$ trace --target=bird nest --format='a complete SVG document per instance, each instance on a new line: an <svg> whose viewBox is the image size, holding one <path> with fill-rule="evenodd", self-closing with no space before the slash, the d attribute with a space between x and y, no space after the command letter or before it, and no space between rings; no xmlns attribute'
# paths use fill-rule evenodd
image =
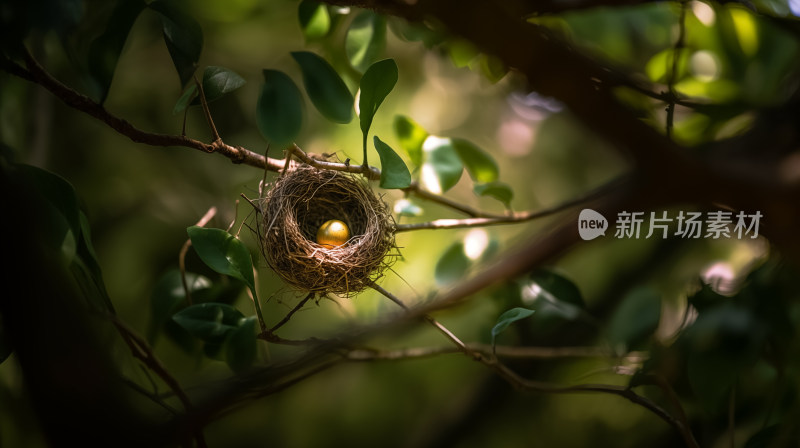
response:
<svg viewBox="0 0 800 448"><path fill-rule="evenodd" d="M386 203L372 192L366 181L341 172L317 169L308 165L299 165L276 180L261 202L260 245L267 263L285 282L299 289L320 294L331 293L348 297L360 292L380 277L394 257L388 253L395 247L394 222ZM350 230L351 237L346 243L330 248L316 243L317 230L326 222L333 219L344 222Z"/></svg>

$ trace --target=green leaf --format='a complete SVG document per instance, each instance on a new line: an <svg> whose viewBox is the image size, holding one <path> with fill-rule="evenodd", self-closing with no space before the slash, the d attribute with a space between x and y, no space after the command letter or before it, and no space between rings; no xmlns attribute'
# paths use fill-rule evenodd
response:
<svg viewBox="0 0 800 448"><path fill-rule="evenodd" d="M242 77L233 71L224 67L216 66L209 66L204 69L202 84L204 92L207 102L212 102L218 99L224 95L243 86L246 82ZM200 104L199 98L194 100L193 104Z"/></svg>
<svg viewBox="0 0 800 448"><path fill-rule="evenodd" d="M500 182L489 182L491 183L479 184L475 184L473 188L474 193L480 196L488 196L496 199L503 203L506 207L510 207L510 203L513 198L513 192L507 184Z"/></svg>
<svg viewBox="0 0 800 448"><path fill-rule="evenodd" d="M553 316L568 320L576 320L581 316L585 308L585 304L579 289L573 282L557 273L550 270L541 269L532 273L529 277L532 283L527 286L526 303L531 302L531 307L539 312L538 317L547 316Z"/></svg>
<svg viewBox="0 0 800 448"><path fill-rule="evenodd" d="M783 422L783 424L780 423L765 427L754 434L745 443L744 448L767 448L781 446L787 447L800 446L800 435L792 433L787 426L791 422Z"/></svg>
<svg viewBox="0 0 800 448"><path fill-rule="evenodd" d="M400 158L392 148L380 140L378 136L374 136L374 144L381 161L381 176L379 184L381 188L390 189L398 189L407 188L411 182L411 176L409 171L403 160Z"/></svg>
<svg viewBox="0 0 800 448"><path fill-rule="evenodd" d="M493 182L497 180L499 175L499 169L495 160L486 152L474 144L464 139L451 139L453 147L461 159L474 182L483 183Z"/></svg>
<svg viewBox="0 0 800 448"><path fill-rule="evenodd" d="M110 88L115 70L129 33L134 23L146 5L142 0L118 0L112 12L105 30L102 34L92 41L88 54L88 67L89 73L99 90L99 99L100 105L104 102Z"/></svg>
<svg viewBox="0 0 800 448"><path fill-rule="evenodd" d="M184 91L183 93L176 103L173 109L173 115L179 114L185 110L189 105L193 103L193 100L197 99L198 91L196 84L190 84Z"/></svg>
<svg viewBox="0 0 800 448"><path fill-rule="evenodd" d="M44 241L49 248L60 253L62 260L67 267L75 261L78 249L79 239L82 233L81 221L80 217L81 213L78 203L78 198L72 185L62 177L43 169L28 165L16 165L25 183L32 185L45 201L40 212L46 216L42 225L44 232Z"/></svg>
<svg viewBox="0 0 800 448"><path fill-rule="evenodd" d="M257 320L256 316L250 316L240 321L238 327L230 332L225 343L225 360L229 367L236 373L240 373L250 368L255 360L257 347L256 342L256 326Z"/></svg>
<svg viewBox="0 0 800 448"><path fill-rule="evenodd" d="M407 116L401 115L396 115L393 123L395 134L399 141L401 147L408 155L414 165L419 166L422 162L422 148L425 141L429 135L427 131Z"/></svg>
<svg viewBox="0 0 800 448"><path fill-rule="evenodd" d="M673 71L672 65L676 64L675 72L676 78L672 81L676 82L685 77L688 73L689 62L691 54L694 50L687 48L683 48L676 52L673 48L668 48L653 56L647 63L645 68L645 72L652 82L665 82L672 75Z"/></svg>
<svg viewBox="0 0 800 448"><path fill-rule="evenodd" d="M461 160L452 144L451 139L433 136L429 136L426 140L423 146L423 151L425 159L422 168L423 181L428 189L435 193L441 193L445 192L457 184L463 173L463 165Z"/></svg>
<svg viewBox="0 0 800 448"><path fill-rule="evenodd" d="M322 38L327 35L330 29L331 21L330 15L326 6L320 2L309 0L303 0L300 4L298 10L298 15L300 24L306 39L311 40Z"/></svg>
<svg viewBox="0 0 800 448"><path fill-rule="evenodd" d="M12 354L13 350L7 337L5 333L3 321L0 315L0 365Z"/></svg>
<svg viewBox="0 0 800 448"><path fill-rule="evenodd" d="M185 304L186 296L180 272L176 270L171 270L164 274L156 284L150 298L151 318L148 330L148 338L151 343L155 342L159 334L175 312ZM194 299L196 299L195 293L212 287L212 283L208 278L188 271L186 277L187 286Z"/></svg>
<svg viewBox="0 0 800 448"><path fill-rule="evenodd" d="M448 48L451 60L456 67L462 68L468 66L472 60L474 60L479 54L477 47L467 40L461 39L456 39L449 44Z"/></svg>
<svg viewBox="0 0 800 448"><path fill-rule="evenodd" d="M501 59L491 55L481 55L480 62L480 68L485 77L493 84L499 82L508 72L508 68Z"/></svg>
<svg viewBox="0 0 800 448"><path fill-rule="evenodd" d="M352 66L359 71L363 72L378 58L385 48L386 44L386 20L381 16L371 11L362 11L353 21L348 30L346 35L345 48L347 56Z"/></svg>
<svg viewBox="0 0 800 448"><path fill-rule="evenodd" d="M225 361L225 341L220 342L205 342L203 345L203 354L207 357L219 361ZM233 330L232 331L227 334L230 334Z"/></svg>
<svg viewBox="0 0 800 448"><path fill-rule="evenodd" d="M206 228L197 226L193 226L186 229L193 247L204 263L218 273L231 276L241 280L254 292L255 288L252 260L249 252L241 241L222 229Z"/></svg>
<svg viewBox="0 0 800 448"><path fill-rule="evenodd" d="M303 52L292 52L291 55L300 66L306 91L312 103L322 115L331 121L338 123L348 123L352 120L354 99L344 82L330 64L321 57L314 53L302 51Z"/></svg>
<svg viewBox="0 0 800 448"><path fill-rule="evenodd" d="M220 98L224 95L239 88L244 85L246 81L238 74L224 67L212 66L204 68L204 73L202 81L203 91L207 102L212 102ZM176 104L173 110L173 114L181 113L189 105L197 105L201 103L198 93L197 85L193 83L187 87L183 94Z"/></svg>
<svg viewBox="0 0 800 448"><path fill-rule="evenodd" d="M378 109L388 94L392 91L398 80L398 69L396 64L393 59L386 59L370 65L360 82L359 111L360 126L365 140L367 136L375 115Z"/></svg>
<svg viewBox="0 0 800 448"><path fill-rule="evenodd" d="M507 329L512 323L528 317L534 314L534 310L518 307L506 311L499 316L497 322L491 330L492 342L493 349L494 348L497 336Z"/></svg>
<svg viewBox="0 0 800 448"><path fill-rule="evenodd" d="M661 297L654 289L644 287L635 289L624 296L609 322L608 337L613 346L624 345L625 349L630 349L642 342L654 332L658 326L661 314Z"/></svg>
<svg viewBox="0 0 800 448"><path fill-rule="evenodd" d="M40 168L29 165L18 165L20 172L34 185L36 189L64 218L72 234L76 236L81 234L80 213L77 196L73 187L69 182L62 177L51 172Z"/></svg>
<svg viewBox="0 0 800 448"><path fill-rule="evenodd" d="M180 78L181 86L186 85L195 72L203 47L203 36L201 27L192 17L176 5L176 2L169 0L156 0L147 6L160 14L165 43Z"/></svg>
<svg viewBox="0 0 800 448"><path fill-rule="evenodd" d="M258 128L262 135L271 143L281 147L292 143L299 133L302 125L302 97L300 91L293 81L285 73L275 70L263 70L264 82L262 86L256 109L256 120Z"/></svg>
<svg viewBox="0 0 800 448"><path fill-rule="evenodd" d="M471 265L471 261L465 254L463 242L459 241L450 246L444 253L438 261L435 268L435 279L437 284L441 286L447 285L462 279Z"/></svg>
<svg viewBox="0 0 800 448"><path fill-rule="evenodd" d="M99 303L102 309L106 311L114 312L114 308L105 286L101 268L95 251L92 242L90 225L87 216L80 210L79 217L81 230L77 251L78 256L94 284L94 286L101 299L102 303Z"/></svg>
<svg viewBox="0 0 800 448"><path fill-rule="evenodd" d="M729 301L723 305L699 314L696 321L682 334L681 344L688 351L687 364L687 375L693 391L700 402L708 411L717 412L725 407L730 391L734 387L741 372L756 362L762 351L766 340L767 330L764 323L756 318L750 309L734 305Z"/></svg>
<svg viewBox="0 0 800 448"><path fill-rule="evenodd" d="M176 313L171 319L177 323L195 337L207 342L215 343L219 343L223 342L230 332L237 329L245 318L238 310L229 305L216 303L205 303L190 306Z"/></svg>
<svg viewBox="0 0 800 448"><path fill-rule="evenodd" d="M50 202L43 202L40 207L44 223L42 224L43 236L43 241L47 246L55 252L60 254L60 259L65 266L69 266L76 260L77 248L76 234L74 233L64 215Z"/></svg>
<svg viewBox="0 0 800 448"><path fill-rule="evenodd" d="M423 215L423 210L420 206L408 199L402 198L395 202L393 209L395 213L399 216L417 217Z"/></svg>

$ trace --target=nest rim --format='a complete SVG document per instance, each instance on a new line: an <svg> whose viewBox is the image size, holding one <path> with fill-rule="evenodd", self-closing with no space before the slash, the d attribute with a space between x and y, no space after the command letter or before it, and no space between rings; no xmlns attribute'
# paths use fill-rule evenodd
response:
<svg viewBox="0 0 800 448"><path fill-rule="evenodd" d="M298 289L323 295L328 293L349 298L373 284L394 261L396 254L389 253L396 248L394 232L395 224L388 205L374 193L366 180L344 172L317 168L301 163L278 177L260 200L259 245L267 264L284 282ZM329 248L316 242L316 232L322 224L331 219L337 219L345 223L350 231L350 238L342 245Z"/></svg>

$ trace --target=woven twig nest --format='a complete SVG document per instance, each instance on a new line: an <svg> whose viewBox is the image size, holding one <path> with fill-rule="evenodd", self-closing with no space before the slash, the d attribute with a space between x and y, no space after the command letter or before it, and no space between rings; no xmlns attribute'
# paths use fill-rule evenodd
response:
<svg viewBox="0 0 800 448"><path fill-rule="evenodd" d="M395 245L393 219L386 204L372 192L366 181L341 172L319 169L306 165L300 165L276 180L262 201L260 230L262 251L269 266L287 283L299 289L322 294L331 293L343 296L351 296L361 291L382 275L383 271L394 258L389 252ZM317 232L321 225L332 219L344 222L350 230L351 237L345 244L331 248L316 243Z"/></svg>

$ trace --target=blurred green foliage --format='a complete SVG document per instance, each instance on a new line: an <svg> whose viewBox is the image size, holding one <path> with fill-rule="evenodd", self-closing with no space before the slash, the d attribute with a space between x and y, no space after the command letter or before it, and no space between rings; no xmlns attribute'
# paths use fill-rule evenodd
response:
<svg viewBox="0 0 800 448"><path fill-rule="evenodd" d="M568 200L619 176L631 167L552 99L526 93L523 80L474 44L448 35L434 23L411 24L372 12L304 0L155 2L42 1L3 4L3 54L16 60L19 38L55 77L98 100L109 110L151 133L186 134L205 141L209 134L192 77L204 66L201 84L224 142L280 158L279 148L295 141L304 151L360 161L376 150L384 173L379 187L402 190L414 180L430 191L490 213L535 209ZM250 296L259 299L267 328L278 323L306 295L283 285L260 258L253 210L239 196L258 197L260 180L277 176L187 149L147 148L70 109L37 87L4 73L0 87L0 130L3 176L12 179L10 195L33 189L46 217L42 242L59 257L95 312L112 313L148 338L158 356L181 384L197 386L293 359L303 349L256 340L259 328ZM436 316L463 341L513 346L599 346L608 356L508 361L522 375L563 384L583 382L629 385L666 408L672 404L657 382L671 383L702 447L722 444L729 436L730 406L735 417L737 446L792 446L797 437L800 313L795 267L765 240L622 240L609 237L578 246L546 268L482 292L466 305ZM219 418L204 429L210 446L677 446L682 440L671 428L640 407L608 395L520 395L479 364L453 354L398 362L346 363ZM530 18L630 81L614 88L616 96L656 129L665 130L669 95L682 98L673 116L675 139L690 149L747 131L761 108L775 107L796 92L800 74L797 22L784 2L761 1L748 8L739 3L652 2L627 8L598 8ZM410 305L424 303L433 291L450 288L556 221L547 218L506 227L398 233L402 257L380 284ZM317 298L280 329L285 339L325 339L396 312L396 306L371 290L351 299ZM3 315L0 326L0 446L47 446L5 328ZM376 187L400 224L462 217L452 209ZM368 343L388 349L445 345L447 341L428 326L383 332ZM107 344L124 377L147 390L156 383L113 337ZM176 269L188 226L193 249L187 253L185 279ZM205 229L191 226L212 206L220 210ZM730 278L709 276L709 266L724 266ZM7 210L4 218L24 226L28 218ZM303 108L304 93L319 113ZM359 126L351 121L358 100Z"/></svg>

